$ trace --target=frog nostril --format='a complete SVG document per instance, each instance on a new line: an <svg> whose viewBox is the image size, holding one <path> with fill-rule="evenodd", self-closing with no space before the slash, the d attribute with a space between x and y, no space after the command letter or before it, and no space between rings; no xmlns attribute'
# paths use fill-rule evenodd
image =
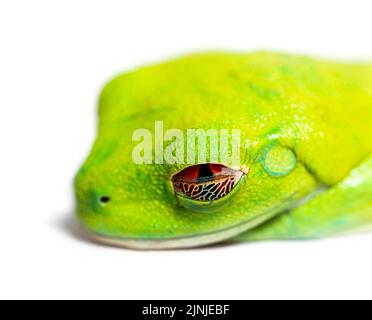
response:
<svg viewBox="0 0 372 320"><path fill-rule="evenodd" d="M100 202L103 204L108 204L106 203L110 202L110 197L108 196L101 196L100 198Z"/></svg>

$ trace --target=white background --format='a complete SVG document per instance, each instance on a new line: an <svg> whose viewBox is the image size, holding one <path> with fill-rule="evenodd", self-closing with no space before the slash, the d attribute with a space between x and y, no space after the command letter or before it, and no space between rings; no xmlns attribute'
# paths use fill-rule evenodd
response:
<svg viewBox="0 0 372 320"><path fill-rule="evenodd" d="M139 252L101 246L84 241L75 234L71 220L74 200L71 185L74 174L87 154L95 136L96 118L96 98L104 82L119 72L141 65L193 50L222 48L235 50L274 49L335 58L355 59L372 57L372 25L370 1L232 1L204 0L170 1L76 1L32 1L0 1L0 127L1 154L0 179L0 298L147 298L151 299L174 298L224 298L372 298L372 234L307 242L269 242L194 250L159 252Z"/></svg>

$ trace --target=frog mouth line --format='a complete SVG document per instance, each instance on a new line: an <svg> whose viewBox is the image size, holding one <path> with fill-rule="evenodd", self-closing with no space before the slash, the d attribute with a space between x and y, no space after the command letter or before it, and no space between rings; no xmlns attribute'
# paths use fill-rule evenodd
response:
<svg viewBox="0 0 372 320"><path fill-rule="evenodd" d="M280 212L276 211L277 207L272 208L257 216L248 220L227 228L216 231L198 235L194 235L160 239L130 238L125 238L105 236L91 231L86 228L81 224L78 225L82 236L94 242L117 247L121 247L129 249L144 250L166 250L202 247L229 240L267 221L275 216L280 214L285 211L305 204L326 190L323 186L319 186L316 190L301 198L293 204L293 203L286 206ZM296 193L295 193L283 200L283 204L290 202L295 197Z"/></svg>
<svg viewBox="0 0 372 320"><path fill-rule="evenodd" d="M125 238L105 236L91 231L86 228L81 224L79 224L79 228L82 235L89 240L99 243L112 246L138 250L164 250L181 249L201 247L224 241L232 238L250 229L255 227L269 219L271 217L275 215L275 209L269 212L258 216L250 220L228 228L213 232L198 235L194 235L179 237L159 239L131 238Z"/></svg>

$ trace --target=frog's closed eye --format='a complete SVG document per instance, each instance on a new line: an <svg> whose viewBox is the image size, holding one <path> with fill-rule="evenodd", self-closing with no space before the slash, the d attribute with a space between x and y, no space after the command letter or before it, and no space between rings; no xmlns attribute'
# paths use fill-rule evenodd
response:
<svg viewBox="0 0 372 320"><path fill-rule="evenodd" d="M265 148L262 155L260 160L262 165L264 169L270 176L279 177L287 175L295 168L297 161L296 157L293 151L290 149L282 146L277 143L272 143Z"/></svg>
<svg viewBox="0 0 372 320"><path fill-rule="evenodd" d="M173 188L176 195L181 201L183 206L192 209L198 210L207 206L211 206L213 202L217 202L221 199L232 193L235 188L244 174L242 171L230 168L223 165L207 163L207 164L194 165L181 171L172 177Z"/></svg>

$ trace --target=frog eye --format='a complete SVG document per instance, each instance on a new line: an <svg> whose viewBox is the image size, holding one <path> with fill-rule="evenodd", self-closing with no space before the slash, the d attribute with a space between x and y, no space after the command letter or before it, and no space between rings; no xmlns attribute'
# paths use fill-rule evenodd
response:
<svg viewBox="0 0 372 320"><path fill-rule="evenodd" d="M268 174L272 176L278 177L283 176L288 174L295 168L297 160L295 155L291 149L282 146L276 143L274 143L265 148L263 154L261 158L261 163L263 167Z"/></svg>
<svg viewBox="0 0 372 320"><path fill-rule="evenodd" d="M182 205L190 209L200 211L204 208L209 207L220 202L224 198L232 194L232 192L237 186L244 173L242 171L233 169L223 165L207 163L209 164L205 164L195 165L187 168L181 171L172 177L173 188L175 193Z"/></svg>

